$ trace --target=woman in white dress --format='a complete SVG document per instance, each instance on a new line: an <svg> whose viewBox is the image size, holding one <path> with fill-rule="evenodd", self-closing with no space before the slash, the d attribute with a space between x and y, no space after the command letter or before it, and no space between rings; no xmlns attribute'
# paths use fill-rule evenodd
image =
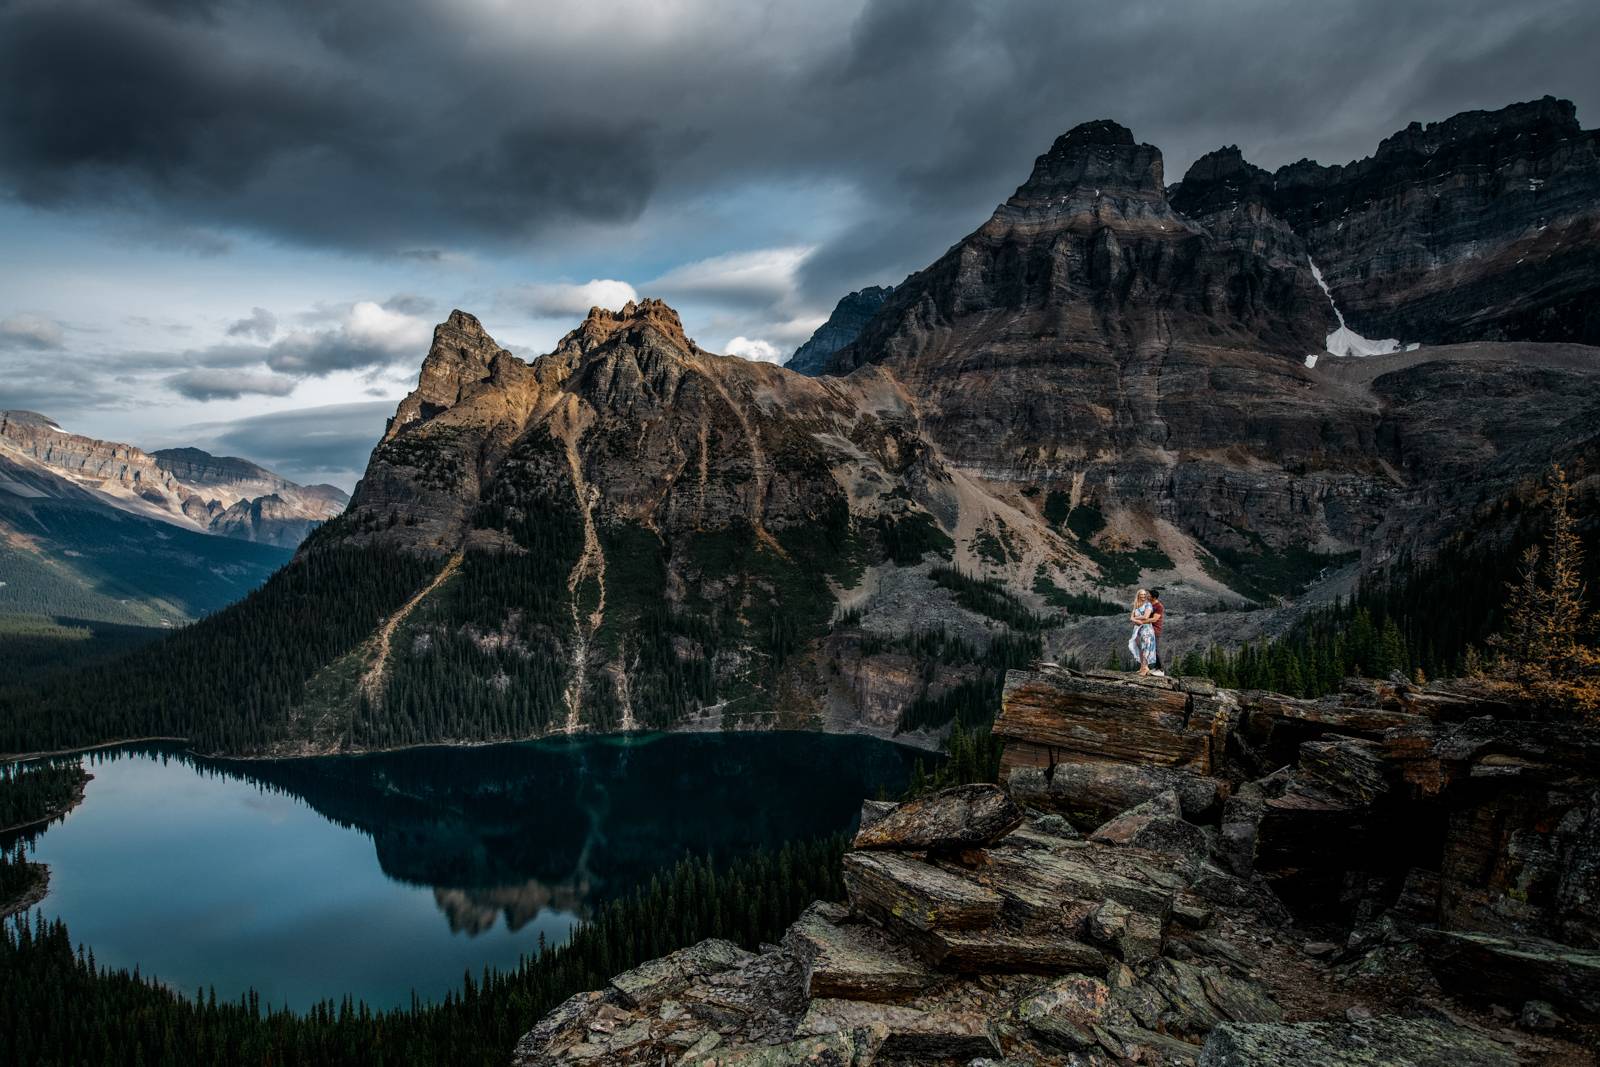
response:
<svg viewBox="0 0 1600 1067"><path fill-rule="evenodd" d="M1154 610L1150 595L1147 590L1139 589L1128 620L1133 624L1133 633L1127 646L1139 665L1137 673L1142 676L1150 674L1150 663L1154 656L1156 647L1154 629L1149 620Z"/></svg>

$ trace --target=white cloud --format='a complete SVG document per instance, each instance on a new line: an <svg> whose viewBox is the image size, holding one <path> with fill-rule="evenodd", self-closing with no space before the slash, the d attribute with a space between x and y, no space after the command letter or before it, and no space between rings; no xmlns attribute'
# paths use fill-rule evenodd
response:
<svg viewBox="0 0 1600 1067"><path fill-rule="evenodd" d="M651 295L661 295L670 300L703 300L718 303L748 306L767 306L788 303L798 290L798 270L815 248L809 245L770 248L722 255L687 263L666 272L645 286Z"/></svg>
<svg viewBox="0 0 1600 1067"><path fill-rule="evenodd" d="M64 329L60 323L40 315L24 313L0 321L0 347L20 347L40 350L61 348L64 341Z"/></svg>
<svg viewBox="0 0 1600 1067"><path fill-rule="evenodd" d="M294 375L324 375L336 370L360 369L404 361L420 363L432 337L432 325L425 319L388 308L371 301L362 301L349 306L337 328L320 331L295 331L261 351L261 357L273 370Z"/></svg>
<svg viewBox="0 0 1600 1067"><path fill-rule="evenodd" d="M390 309L369 300L354 304L344 324L344 332L353 339L396 352L401 352L427 346L432 336L432 325L417 316Z"/></svg>
<svg viewBox="0 0 1600 1067"><path fill-rule="evenodd" d="M633 286L624 281L612 279L593 279L585 283L558 283L530 284L503 291L500 295L501 302L536 317L582 316L595 306L616 310L629 302L638 300L638 294Z"/></svg>
<svg viewBox="0 0 1600 1067"><path fill-rule="evenodd" d="M281 397L291 394L298 383L296 379L261 373L240 372L236 370L198 368L174 375L164 380L168 388L190 399L205 401L225 399L234 400L246 395Z"/></svg>
<svg viewBox="0 0 1600 1067"><path fill-rule="evenodd" d="M766 340L736 336L729 341L726 347L727 354L744 358L751 361L781 364L787 358L784 352Z"/></svg>

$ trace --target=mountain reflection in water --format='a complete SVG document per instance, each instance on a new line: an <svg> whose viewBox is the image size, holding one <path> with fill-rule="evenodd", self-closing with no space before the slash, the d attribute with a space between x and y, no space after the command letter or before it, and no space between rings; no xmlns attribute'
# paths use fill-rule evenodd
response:
<svg viewBox="0 0 1600 1067"><path fill-rule="evenodd" d="M807 733L612 736L481 747L413 749L379 755L283 761L195 761L199 766L293 794L330 820L373 837L381 870L396 881L460 892L478 908L506 899L508 920L528 901L543 896L545 905L580 912L592 893L620 893L688 854L730 858L750 849L842 831L852 825L864 797L903 789L914 752L878 741Z"/></svg>

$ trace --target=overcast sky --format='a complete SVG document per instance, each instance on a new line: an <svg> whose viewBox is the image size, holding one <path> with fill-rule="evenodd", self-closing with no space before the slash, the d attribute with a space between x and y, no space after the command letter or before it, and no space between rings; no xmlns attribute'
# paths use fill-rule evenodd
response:
<svg viewBox="0 0 1600 1067"><path fill-rule="evenodd" d="M901 280L981 223L1061 131L1089 118L1115 118L1163 149L1170 182L1199 154L1229 142L1269 169L1303 157L1346 163L1407 123L1552 94L1574 100L1585 126L1600 124L1600 7L1591 0L1363 0L1356 2L961 0L663 0L558 4L528 0L0 0L0 406L39 409L73 431L155 447L186 443L253 458L298 479L352 485L386 417L413 383L433 325L455 306L476 313L499 342L528 358L545 351L595 303L616 306L635 294L666 297L707 349L783 360L849 289Z"/></svg>

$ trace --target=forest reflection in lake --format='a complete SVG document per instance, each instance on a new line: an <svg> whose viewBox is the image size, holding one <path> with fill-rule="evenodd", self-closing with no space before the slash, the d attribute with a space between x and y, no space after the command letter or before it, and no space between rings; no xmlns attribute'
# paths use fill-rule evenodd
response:
<svg viewBox="0 0 1600 1067"><path fill-rule="evenodd" d="M687 854L729 859L751 849L850 829L863 797L903 790L915 752L879 740L804 733L741 733L587 738L483 747L414 749L378 755L263 761L200 760L167 749L115 750L85 755L94 777L82 806L34 839L35 858L51 866L51 890L40 909L62 919L103 965L135 966L185 991L214 986L219 996L235 997L253 985L268 1003L304 1008L322 998L351 994L378 1007L437 997L459 985L463 971L509 966L544 942L559 943L593 903L626 890Z"/></svg>

